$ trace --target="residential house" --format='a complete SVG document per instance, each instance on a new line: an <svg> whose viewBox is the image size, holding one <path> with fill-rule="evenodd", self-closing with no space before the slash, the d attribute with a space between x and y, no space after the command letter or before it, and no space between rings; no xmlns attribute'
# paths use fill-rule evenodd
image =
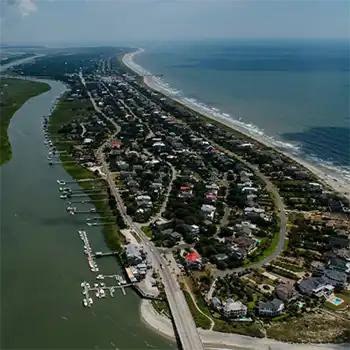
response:
<svg viewBox="0 0 350 350"><path fill-rule="evenodd" d="M310 192L322 192L323 190L323 185L318 183L310 182L307 187Z"/></svg>
<svg viewBox="0 0 350 350"><path fill-rule="evenodd" d="M299 294L291 283L281 283L276 286L275 291L277 298L285 302L288 302L297 298Z"/></svg>
<svg viewBox="0 0 350 350"><path fill-rule="evenodd" d="M322 276L324 280L335 288L342 289L344 289L346 285L347 275L345 272L336 270L325 269Z"/></svg>
<svg viewBox="0 0 350 350"><path fill-rule="evenodd" d="M147 195L140 195L135 198L136 203L140 206L147 207L147 208L152 207L153 204L152 203L151 197Z"/></svg>
<svg viewBox="0 0 350 350"><path fill-rule="evenodd" d="M213 305L214 308L218 309L222 307L222 303L221 303L220 299L216 298L218 297L213 297L211 301Z"/></svg>
<svg viewBox="0 0 350 350"><path fill-rule="evenodd" d="M192 252L185 257L185 260L187 267L194 269L202 269L203 267L200 255L196 252Z"/></svg>
<svg viewBox="0 0 350 350"><path fill-rule="evenodd" d="M252 250L257 246L257 244L256 240L250 238L245 236L239 236L241 237L233 238L229 237L229 240L234 246L245 249L247 252L248 253Z"/></svg>
<svg viewBox="0 0 350 350"><path fill-rule="evenodd" d="M263 302L264 301L259 301L255 307L255 311L258 316L267 317L275 317L281 315L282 312L284 308L284 303L280 300L275 298L271 301Z"/></svg>
<svg viewBox="0 0 350 350"><path fill-rule="evenodd" d="M116 163L117 168L121 171L125 171L129 169L129 164L124 161L118 160Z"/></svg>
<svg viewBox="0 0 350 350"><path fill-rule="evenodd" d="M233 246L232 245L231 250L232 256L236 258L238 260L244 260L248 255L248 253L246 249L241 247Z"/></svg>
<svg viewBox="0 0 350 350"><path fill-rule="evenodd" d="M311 278L303 279L299 282L298 287L301 293L310 296L316 296L318 297L323 296L327 298L332 292L333 292L334 288L333 286L327 283L327 282L324 278L320 277L309 277Z"/></svg>
<svg viewBox="0 0 350 350"><path fill-rule="evenodd" d="M333 257L328 261L327 268L330 269L344 272L348 274L350 273L350 261L345 260L347 259L336 258L338 257Z"/></svg>
<svg viewBox="0 0 350 350"><path fill-rule="evenodd" d="M245 208L244 209L244 214L246 218L251 219L256 219L260 217L261 218L265 216L265 211L263 208L247 207Z"/></svg>
<svg viewBox="0 0 350 350"><path fill-rule="evenodd" d="M176 242L180 241L182 237L183 236L179 233L175 231L174 231L170 233L169 236L170 238Z"/></svg>
<svg viewBox="0 0 350 350"><path fill-rule="evenodd" d="M200 232L200 227L196 225L192 224L194 225L190 225L190 234L195 236L199 234Z"/></svg>
<svg viewBox="0 0 350 350"><path fill-rule="evenodd" d="M193 196L193 192L190 186L187 186L185 185L180 187L180 193L178 195L179 198L191 198Z"/></svg>
<svg viewBox="0 0 350 350"><path fill-rule="evenodd" d="M203 204L201 208L201 214L204 218L210 220L211 222L214 218L214 216L216 209L215 207L211 205Z"/></svg>
<svg viewBox="0 0 350 350"><path fill-rule="evenodd" d="M214 258L214 259L217 263L220 262L224 262L228 260L228 256L227 255L223 253L218 253L220 254L216 254Z"/></svg>
<svg viewBox="0 0 350 350"><path fill-rule="evenodd" d="M246 316L248 308L240 301L233 301L232 299L228 299L224 306L222 310L223 315L228 318L235 318L242 317Z"/></svg>
<svg viewBox="0 0 350 350"><path fill-rule="evenodd" d="M241 191L242 193L247 195L250 194L255 193L259 190L257 188L250 186L246 186L242 188Z"/></svg>

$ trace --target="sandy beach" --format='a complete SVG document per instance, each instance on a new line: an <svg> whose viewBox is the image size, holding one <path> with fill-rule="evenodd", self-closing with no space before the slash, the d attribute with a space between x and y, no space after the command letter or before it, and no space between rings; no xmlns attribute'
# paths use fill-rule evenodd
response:
<svg viewBox="0 0 350 350"><path fill-rule="evenodd" d="M319 349L336 350L344 350L348 348L347 345L329 344L298 344L286 343L266 338L261 339L252 337L206 330L198 329L201 338L207 349L225 349L229 348L237 350L315 350ZM152 305L151 301L147 300L142 300L141 305L141 317L143 322L149 327L158 333L170 339L174 339L174 330L170 319L156 312Z"/></svg>
<svg viewBox="0 0 350 350"><path fill-rule="evenodd" d="M162 85L157 82L157 78L150 76L144 76L144 83L151 88L167 96L177 102L182 104L191 109L205 116L223 124L267 146L272 148L290 158L303 166L316 175L320 180L320 181L329 186L334 190L350 200L350 181L334 171L321 165L316 166L310 162L295 156L290 152L277 148L275 144L267 138L264 138L247 129L242 123L229 117L224 117L219 113L193 103L189 100L183 100L171 95ZM137 74L142 75L149 73L149 72L134 62L132 58L145 51L142 49L138 49L137 51L124 55L122 62Z"/></svg>
<svg viewBox="0 0 350 350"><path fill-rule="evenodd" d="M292 159L306 168L313 173L324 183L331 187L337 192L350 199L350 182L340 176L339 177L327 168L317 167L311 163L295 156L289 152L278 149L274 143L250 132L240 125L235 122L232 118L220 116L211 110L194 104L189 101L182 100L174 96L159 83L155 77L151 76L144 76L144 83L152 89L157 91L182 104L191 109L246 135L267 146L270 147ZM349 348L345 345L331 344L298 344L286 343L266 338L261 339L235 334L222 333L213 331L198 329L200 336L207 349L264 350L312 350L316 349L339 350ZM158 333L170 339L175 339L174 331L172 323L167 317L156 312L149 300L142 300L141 305L141 317L143 322L149 327ZM139 48L137 51L124 55L123 62L126 66L137 74L142 75L149 74L149 72L134 62L133 57L145 51Z"/></svg>

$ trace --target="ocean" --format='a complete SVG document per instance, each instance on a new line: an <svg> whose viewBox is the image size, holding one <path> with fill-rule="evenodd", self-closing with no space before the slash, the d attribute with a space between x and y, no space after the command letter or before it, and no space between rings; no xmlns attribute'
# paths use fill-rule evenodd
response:
<svg viewBox="0 0 350 350"><path fill-rule="evenodd" d="M171 95L190 101L235 120L253 133L271 140L279 147L301 157L306 158L316 164L320 164L350 180L350 160L349 149L350 143L349 114L349 42L324 40L254 40L222 40L215 41L164 43L142 46L146 51L134 57L134 61L153 74L163 76L156 79Z"/></svg>

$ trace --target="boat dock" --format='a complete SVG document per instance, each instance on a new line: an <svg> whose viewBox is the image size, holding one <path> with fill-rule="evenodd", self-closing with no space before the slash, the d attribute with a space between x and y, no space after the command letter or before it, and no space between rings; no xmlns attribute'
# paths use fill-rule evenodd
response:
<svg viewBox="0 0 350 350"><path fill-rule="evenodd" d="M100 252L96 252L94 255L94 257L98 258L106 256L109 256L118 255L118 252L110 251L112 252L106 252L104 253Z"/></svg>
<svg viewBox="0 0 350 350"><path fill-rule="evenodd" d="M91 200L92 199L82 200L73 200L68 203L68 204L72 204L74 203L78 204L79 203L84 204L98 202L108 201L108 200L106 197L105 199Z"/></svg>
<svg viewBox="0 0 350 350"><path fill-rule="evenodd" d="M116 225L116 223L112 222L98 222L100 223L94 222L87 222L87 225L90 226L99 226L112 225Z"/></svg>
<svg viewBox="0 0 350 350"><path fill-rule="evenodd" d="M101 181L101 179L95 178L86 178L88 179L72 180L68 181L62 180L57 180L57 183L60 185L73 184L83 182L88 182Z"/></svg>
<svg viewBox="0 0 350 350"><path fill-rule="evenodd" d="M100 279L104 279L106 277L113 277L118 281L118 285L106 286L105 282L95 283L94 282L93 286L89 283L85 281L81 283L82 291L83 296L84 294L83 305L86 307L91 307L93 303L93 299L91 298L90 293L95 292L95 296L98 298L105 298L107 294L106 292L109 292L110 296L114 297L115 290L120 289L125 297L126 293L125 287L130 287L134 284L131 283L127 284L125 280L121 276L117 275L113 275L107 276L100 275L96 277Z"/></svg>
<svg viewBox="0 0 350 350"><path fill-rule="evenodd" d="M86 232L82 230L79 230L78 232L81 239L84 243L84 253L88 256L88 260L90 268L92 272L98 272L99 270L97 265L94 259L94 255L92 254L92 250L90 246L88 238Z"/></svg>

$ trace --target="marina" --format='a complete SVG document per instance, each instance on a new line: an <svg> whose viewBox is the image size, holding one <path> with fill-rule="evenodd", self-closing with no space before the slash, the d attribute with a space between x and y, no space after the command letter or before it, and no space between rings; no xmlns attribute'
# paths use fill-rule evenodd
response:
<svg viewBox="0 0 350 350"><path fill-rule="evenodd" d="M7 301L1 305L1 349L105 349L112 348L110 342L117 345L112 347L142 349L145 341L160 349L170 349L173 343L165 340L149 329L140 321L139 297L132 291L126 289L126 297L116 288L113 299L105 289L106 297L99 303L93 292L89 293L93 301L92 308L83 307L80 283L85 280L89 282L99 281L94 278L100 273L108 275L123 274L121 266L114 257L107 257L98 262L100 272L92 273L87 265L82 242L77 236L77 229L86 228L85 223L86 216L77 216L68 220L65 201L59 200L57 179L68 181L67 185L62 186L75 188L79 186L59 164L49 168L46 159L50 150L44 145L44 134L42 130L43 115L49 115L53 100L66 90L61 82L50 82L51 90L26 102L13 116L8 132L12 150L12 160L1 167L2 190L1 195L2 210L1 231L1 258L2 298ZM101 227L87 229L91 246L94 251L108 251L102 232ZM22 198L23 193L36 200L30 203ZM108 285L117 285L115 280L107 278L104 282ZM43 279L49 283L42 283ZM22 291L26 291L25 298Z"/></svg>
<svg viewBox="0 0 350 350"><path fill-rule="evenodd" d="M117 289L121 290L123 295L126 296L126 292L125 288L133 285L132 283L126 284L126 281L122 277L117 275L107 276L100 275L95 278L100 279L108 277L113 277L118 281L117 285L110 286L106 286L105 282L95 283L91 284L85 281L81 282L82 293L84 296L83 303L84 307L91 307L93 303L93 300L89 293L94 294L96 298L101 299L105 298L108 294L112 297L114 297L114 294Z"/></svg>

